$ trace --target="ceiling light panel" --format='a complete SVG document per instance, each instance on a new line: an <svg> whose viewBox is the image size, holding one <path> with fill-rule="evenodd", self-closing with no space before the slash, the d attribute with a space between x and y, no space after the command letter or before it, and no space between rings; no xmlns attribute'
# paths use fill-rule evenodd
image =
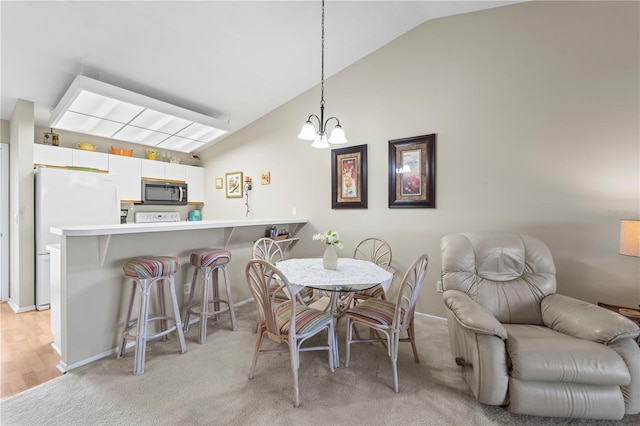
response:
<svg viewBox="0 0 640 426"><path fill-rule="evenodd" d="M152 110L146 109L139 115L132 120L130 124L135 126L144 128L169 134L170 135L175 134L191 124L193 122L184 119Z"/></svg>
<svg viewBox="0 0 640 426"><path fill-rule="evenodd" d="M84 133L101 137L110 138L123 127L123 124L90 116L69 111L63 116L57 124L56 128L71 130L75 132Z"/></svg>
<svg viewBox="0 0 640 426"><path fill-rule="evenodd" d="M204 146L204 144L200 142L189 139L183 138L176 136L171 136L157 146L160 148L185 152L195 152L200 148Z"/></svg>
<svg viewBox="0 0 640 426"><path fill-rule="evenodd" d="M113 138L146 145L154 146L167 139L171 135L159 132L156 132L148 129L127 125L113 135Z"/></svg>
<svg viewBox="0 0 640 426"><path fill-rule="evenodd" d="M68 109L70 111L118 122L124 124L129 122L144 110L145 108L87 91L81 91Z"/></svg>
<svg viewBox="0 0 640 426"><path fill-rule="evenodd" d="M177 135L182 137L199 141L205 143L210 141L226 133L226 131L207 126L197 123L192 123L190 126L184 129L177 133Z"/></svg>
<svg viewBox="0 0 640 426"><path fill-rule="evenodd" d="M120 140L143 145L160 147L183 152L196 152L203 149L229 130L228 122L193 111L95 80L78 75L51 114L50 127L81 133Z"/></svg>

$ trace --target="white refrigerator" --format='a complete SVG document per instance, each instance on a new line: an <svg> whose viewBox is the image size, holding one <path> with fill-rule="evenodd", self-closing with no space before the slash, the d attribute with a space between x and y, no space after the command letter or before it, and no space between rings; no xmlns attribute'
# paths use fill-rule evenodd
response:
<svg viewBox="0 0 640 426"><path fill-rule="evenodd" d="M36 308L40 310L49 309L51 300L50 254L46 246L60 244L60 237L51 233L49 228L60 226L120 224L119 176L87 171L39 167L35 171L35 290Z"/></svg>

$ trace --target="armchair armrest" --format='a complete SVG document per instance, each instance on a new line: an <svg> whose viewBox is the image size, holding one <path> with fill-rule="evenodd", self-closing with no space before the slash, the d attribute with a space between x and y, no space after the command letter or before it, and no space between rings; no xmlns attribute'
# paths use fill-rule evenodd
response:
<svg viewBox="0 0 640 426"><path fill-rule="evenodd" d="M553 330L570 335L574 337L601 343L611 343L624 338L636 338L640 333L640 328L630 320L616 313L593 304L556 293L546 296L541 302L542 318L545 325Z"/></svg>
<svg viewBox="0 0 640 426"><path fill-rule="evenodd" d="M446 290L443 294L444 302L460 325L476 333L491 335L495 335L503 340L507 340L507 333L504 327L498 322L496 318L487 311L480 305L474 301L466 294L460 291L454 290Z"/></svg>

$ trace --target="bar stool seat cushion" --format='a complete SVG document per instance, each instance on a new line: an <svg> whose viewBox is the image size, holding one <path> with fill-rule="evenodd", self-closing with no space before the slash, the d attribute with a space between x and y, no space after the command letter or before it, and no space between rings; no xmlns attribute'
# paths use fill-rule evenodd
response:
<svg viewBox="0 0 640 426"><path fill-rule="evenodd" d="M142 279L156 278L161 277L167 277L175 273L179 268L179 262L176 257L166 256L156 256L152 257L141 257L130 260L123 267L123 271L126 276L135 277Z"/></svg>
<svg viewBox="0 0 640 426"><path fill-rule="evenodd" d="M216 266L228 263L231 259L231 254L229 251L221 249L200 249L192 251L190 258L190 261L192 265L200 267L216 267Z"/></svg>

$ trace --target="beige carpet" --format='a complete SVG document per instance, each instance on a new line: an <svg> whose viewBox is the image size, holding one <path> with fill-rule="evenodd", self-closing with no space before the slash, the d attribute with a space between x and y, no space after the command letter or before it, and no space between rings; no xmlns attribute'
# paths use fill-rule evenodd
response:
<svg viewBox="0 0 640 426"><path fill-rule="evenodd" d="M253 304L247 304L237 309L239 331L231 332L228 319L210 323L208 341L203 345L197 344L198 326L192 326L187 336L188 353L178 354L176 340L151 342L148 346L145 375L133 376L133 349L129 349L123 359L106 358L74 370L61 377L2 401L0 405L0 422L4 425L166 425L231 424L245 425L302 424L337 425L407 424L450 425L531 425L544 424L599 425L640 424L640 416L628 416L621 422L587 421L513 415L503 408L480 405L474 399L450 354L446 324L416 317L420 364L414 364L409 344L402 345L399 360L400 394L393 393L390 361L381 346L359 345L353 347L351 367L344 368L344 324L341 324L341 366L333 373L329 372L326 352L308 352L301 355L300 377L301 407L292 407L292 388L288 355L263 356L259 359L255 379L247 379L256 335L252 333L255 317Z"/></svg>

